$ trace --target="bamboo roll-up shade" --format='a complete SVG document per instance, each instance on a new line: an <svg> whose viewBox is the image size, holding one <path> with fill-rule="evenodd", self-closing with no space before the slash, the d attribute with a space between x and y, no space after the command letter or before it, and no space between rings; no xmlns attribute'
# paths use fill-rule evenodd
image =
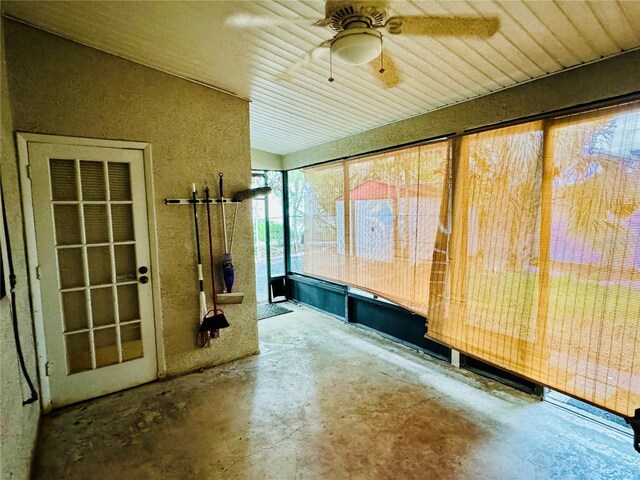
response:
<svg viewBox="0 0 640 480"><path fill-rule="evenodd" d="M548 386L630 417L640 405L640 163L640 104L636 103L548 121L531 123L463 137L457 146L451 236L439 239L447 267L432 276L431 307L429 311L428 335L436 340ZM444 279L444 286L436 288L435 282Z"/></svg>
<svg viewBox="0 0 640 480"><path fill-rule="evenodd" d="M303 273L340 282L346 282L346 272L344 230L345 223L343 207L338 200L344 193L344 166L342 162L316 167L308 167L303 170L304 179L303 198L304 205L303 210L304 234Z"/></svg>
<svg viewBox="0 0 640 480"><path fill-rule="evenodd" d="M458 166L455 184L453 231L448 243L449 261L448 286L442 290L447 309L435 309L429 316L429 336L466 352L510 369L526 367L525 355L527 344L535 333L535 312L537 297L537 268L538 258L537 237L542 169L542 122L535 122L466 136L459 140L457 148Z"/></svg>
<svg viewBox="0 0 640 480"><path fill-rule="evenodd" d="M541 228L541 243L548 251L546 278L544 285L546 304L541 303L538 315L541 341L536 343L531 355L533 361L531 372L544 383L624 415L632 416L640 404L640 104L636 103L558 119L549 125L545 150L545 166L551 173L543 199L545 211Z"/></svg>
<svg viewBox="0 0 640 480"><path fill-rule="evenodd" d="M438 229L441 201L448 187L446 180L447 166L449 162L449 141L429 144L303 170L305 186L304 273L354 286L373 293L415 311L426 314L428 304L433 250Z"/></svg>
<svg viewBox="0 0 640 480"><path fill-rule="evenodd" d="M426 314L429 295L429 285L433 251L439 219L440 205L445 187L445 173L449 155L449 143L444 141L371 156L347 162L349 181L349 206L351 253L351 262L349 283L397 303L411 310Z"/></svg>

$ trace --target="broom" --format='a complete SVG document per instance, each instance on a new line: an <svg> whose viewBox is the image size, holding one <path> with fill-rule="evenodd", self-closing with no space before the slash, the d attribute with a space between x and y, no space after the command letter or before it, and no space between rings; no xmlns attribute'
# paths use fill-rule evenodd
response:
<svg viewBox="0 0 640 480"><path fill-rule="evenodd" d="M205 188L205 196L207 216L208 226L209 253L210 255L210 269L212 289L213 309L207 312L200 327L200 332L209 332L213 338L217 338L219 335L219 329L226 328L230 326L222 310L217 307L217 303L215 283L214 264L213 253L212 232L210 208L210 191L208 185Z"/></svg>
<svg viewBox="0 0 640 480"><path fill-rule="evenodd" d="M245 200L251 199L261 195L267 195L272 192L272 188L268 186L263 186L265 187L260 187L244 190L237 193L233 196L232 201L235 202L242 202Z"/></svg>
<svg viewBox="0 0 640 480"><path fill-rule="evenodd" d="M206 297L205 298L203 279L199 234L197 210L197 206L196 187L194 182L192 185L192 199L196 241L197 262L199 289L200 315L201 320L198 335L198 345L202 348L210 347L210 336L208 331L203 331L202 328L203 321L207 314Z"/></svg>

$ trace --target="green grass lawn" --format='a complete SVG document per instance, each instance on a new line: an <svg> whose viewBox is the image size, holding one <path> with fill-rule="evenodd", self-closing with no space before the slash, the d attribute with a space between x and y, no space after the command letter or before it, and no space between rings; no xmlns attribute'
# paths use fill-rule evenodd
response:
<svg viewBox="0 0 640 480"><path fill-rule="evenodd" d="M570 352L597 363L602 362L602 357L615 358L621 369L629 369L636 340L640 332L640 288L614 284L604 284L595 276L580 279L575 273L553 273L550 279L549 304L545 334L545 341L552 351ZM536 341L538 298L537 272L494 272L482 271L470 275L467 280L467 325L529 341Z"/></svg>

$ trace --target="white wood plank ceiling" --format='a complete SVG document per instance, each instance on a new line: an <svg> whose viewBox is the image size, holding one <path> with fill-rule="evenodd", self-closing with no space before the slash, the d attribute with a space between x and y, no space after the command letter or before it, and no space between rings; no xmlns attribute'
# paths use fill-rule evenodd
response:
<svg viewBox="0 0 640 480"><path fill-rule="evenodd" d="M349 66L334 61L334 83L328 83L329 59L324 58L299 70L287 81L278 81L277 76L323 41L332 38L330 29L311 26L311 22L295 21L248 29L230 26L226 20L233 14L248 13L285 18L322 19L325 5L322 1L280 1L194 2L2 2L5 14L81 43L175 74L217 86L251 100L251 147L279 154L286 154L482 95L583 63L593 61L640 47L640 1L391 1L388 9L395 15L445 14L498 16L502 22L499 32L489 39L434 37L385 36L385 50L393 57L402 77L402 84L384 90L365 66Z"/></svg>

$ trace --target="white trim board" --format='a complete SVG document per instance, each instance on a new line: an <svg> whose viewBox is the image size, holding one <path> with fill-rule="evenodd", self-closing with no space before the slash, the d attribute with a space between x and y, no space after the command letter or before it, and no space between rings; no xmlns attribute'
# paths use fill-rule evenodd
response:
<svg viewBox="0 0 640 480"><path fill-rule="evenodd" d="M109 148L144 150L151 145L147 142L142 142L118 140L109 140L85 137L74 137L32 133L22 132L16 132L17 142L32 143L40 143L59 144L72 145L89 146Z"/></svg>

